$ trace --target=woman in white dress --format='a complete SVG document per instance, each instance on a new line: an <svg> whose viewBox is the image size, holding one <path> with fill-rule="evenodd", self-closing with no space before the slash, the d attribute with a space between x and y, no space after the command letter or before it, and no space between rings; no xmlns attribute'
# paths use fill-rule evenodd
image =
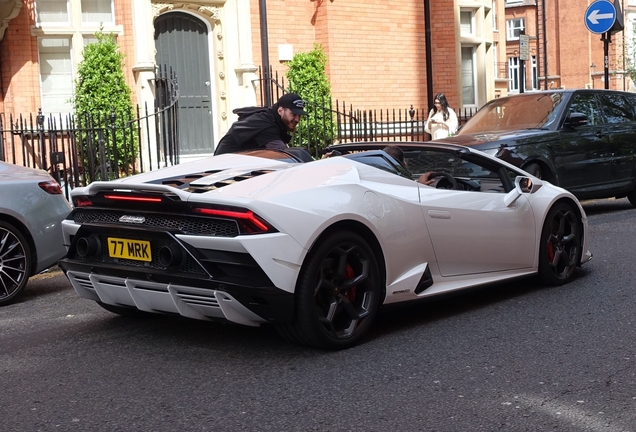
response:
<svg viewBox="0 0 636 432"><path fill-rule="evenodd" d="M458 120L456 114L448 105L447 99L443 93L438 93L434 100L435 108L430 111L425 126L425 131L430 134L433 140L445 138L456 133L458 126Z"/></svg>

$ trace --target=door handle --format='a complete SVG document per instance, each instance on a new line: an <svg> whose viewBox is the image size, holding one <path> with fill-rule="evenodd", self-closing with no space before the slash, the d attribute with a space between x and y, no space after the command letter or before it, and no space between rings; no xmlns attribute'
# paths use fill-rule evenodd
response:
<svg viewBox="0 0 636 432"><path fill-rule="evenodd" d="M439 219L451 219L451 216L449 211L435 210L428 210L428 215L430 218Z"/></svg>

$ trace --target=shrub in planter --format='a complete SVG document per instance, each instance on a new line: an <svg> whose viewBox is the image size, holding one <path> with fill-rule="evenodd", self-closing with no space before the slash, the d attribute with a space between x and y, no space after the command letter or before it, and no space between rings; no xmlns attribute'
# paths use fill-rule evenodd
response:
<svg viewBox="0 0 636 432"><path fill-rule="evenodd" d="M301 121L294 136L293 145L307 147L314 155L318 155L323 148L333 143L336 136L336 124L332 107L331 88L326 72L327 57L321 45L315 43L313 50L306 53L297 53L288 64L287 78L289 87L288 91L299 94L307 102L305 110L309 113Z"/></svg>
<svg viewBox="0 0 636 432"><path fill-rule="evenodd" d="M86 45L83 51L83 59L79 65L73 101L76 126L82 129L78 149L84 162L88 182L103 179L104 165L111 174L107 177L118 177L120 173L128 173L135 162L138 142L134 129L130 127L130 121L133 117L134 109L131 99L131 90L126 82L122 65L124 57L118 50L114 35L100 32L95 33L97 41Z"/></svg>

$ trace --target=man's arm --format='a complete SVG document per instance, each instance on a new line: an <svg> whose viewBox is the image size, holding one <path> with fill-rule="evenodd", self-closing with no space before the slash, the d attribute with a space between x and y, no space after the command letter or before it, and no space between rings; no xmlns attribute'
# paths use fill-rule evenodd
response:
<svg viewBox="0 0 636 432"><path fill-rule="evenodd" d="M415 181L425 185L431 185L433 182L434 184L434 179L430 179L430 174L431 176L432 172L427 172L423 174Z"/></svg>

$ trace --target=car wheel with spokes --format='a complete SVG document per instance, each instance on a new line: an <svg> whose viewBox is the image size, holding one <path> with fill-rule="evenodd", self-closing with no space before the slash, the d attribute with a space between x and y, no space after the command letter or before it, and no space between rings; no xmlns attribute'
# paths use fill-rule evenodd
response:
<svg viewBox="0 0 636 432"><path fill-rule="evenodd" d="M557 203L550 211L544 223L541 237L539 263L539 273L543 281L552 285L562 285L570 280L581 257L582 235L580 216L571 206L565 203Z"/></svg>
<svg viewBox="0 0 636 432"><path fill-rule="evenodd" d="M32 255L28 244L25 238L17 228L6 222L0 220L0 305L9 304L27 284L31 269L32 263Z"/></svg>
<svg viewBox="0 0 636 432"><path fill-rule="evenodd" d="M330 235L319 244L309 253L299 276L296 288L296 307L294 321L290 324L280 324L276 327L281 335L294 342L321 348L336 349L347 348L357 343L369 329L380 305L382 293L380 275L374 253L366 241L356 233L341 231Z"/></svg>

